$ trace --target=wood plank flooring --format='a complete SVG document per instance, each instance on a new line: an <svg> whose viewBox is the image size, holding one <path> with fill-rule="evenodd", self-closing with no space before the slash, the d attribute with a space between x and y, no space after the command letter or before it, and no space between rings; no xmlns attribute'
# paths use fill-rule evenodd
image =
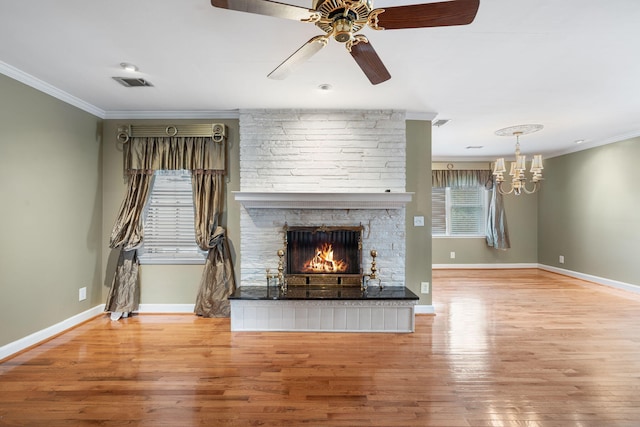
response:
<svg viewBox="0 0 640 427"><path fill-rule="evenodd" d="M640 296L530 268L526 270L436 270L433 279L435 316L418 315L415 334L275 333L229 332L229 319L205 319L190 315L140 315L112 323L106 315L95 318L45 343L0 363L0 426L423 426L456 427L562 426L597 427L640 426Z"/></svg>

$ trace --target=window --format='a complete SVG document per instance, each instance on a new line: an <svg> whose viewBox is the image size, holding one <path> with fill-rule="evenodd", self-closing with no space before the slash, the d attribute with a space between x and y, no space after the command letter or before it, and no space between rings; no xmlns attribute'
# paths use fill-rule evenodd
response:
<svg viewBox="0 0 640 427"><path fill-rule="evenodd" d="M432 236L477 237L484 237L486 223L488 203L488 192L484 187L479 186L475 187L453 188L432 188Z"/></svg>
<svg viewBox="0 0 640 427"><path fill-rule="evenodd" d="M195 238L194 217L194 207L192 190L191 175L189 171L181 170L174 171L164 170L155 173L148 201L144 211L143 224L144 236L142 246L137 250L141 264L203 264L207 254L197 246Z"/></svg>

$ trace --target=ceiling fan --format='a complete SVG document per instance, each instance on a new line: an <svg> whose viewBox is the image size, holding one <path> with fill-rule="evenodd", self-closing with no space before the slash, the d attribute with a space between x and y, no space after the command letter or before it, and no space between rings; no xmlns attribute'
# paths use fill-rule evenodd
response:
<svg viewBox="0 0 640 427"><path fill-rule="evenodd" d="M383 30L463 25L470 24L474 20L479 7L480 0L457 0L373 9L371 0L313 0L313 9L267 0L210 0L214 7L313 23L327 34L313 37L271 72L268 77L274 79L284 79L298 66L322 49L332 36L337 42L345 43L346 48L373 85L379 84L391 78L390 74L367 38L358 32L366 25L375 30Z"/></svg>

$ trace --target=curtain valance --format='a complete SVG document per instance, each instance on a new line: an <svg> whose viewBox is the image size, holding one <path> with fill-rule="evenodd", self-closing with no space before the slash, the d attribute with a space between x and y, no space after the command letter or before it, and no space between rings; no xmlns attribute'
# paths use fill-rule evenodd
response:
<svg viewBox="0 0 640 427"><path fill-rule="evenodd" d="M217 142L210 137L134 137L124 145L124 163L125 173L151 172L157 170L198 170L215 171L220 174L225 172L226 160L225 140Z"/></svg>
<svg viewBox="0 0 640 427"><path fill-rule="evenodd" d="M432 186L437 188L448 187L455 188L481 186L491 188L492 184L491 185L492 172L489 170L432 170Z"/></svg>

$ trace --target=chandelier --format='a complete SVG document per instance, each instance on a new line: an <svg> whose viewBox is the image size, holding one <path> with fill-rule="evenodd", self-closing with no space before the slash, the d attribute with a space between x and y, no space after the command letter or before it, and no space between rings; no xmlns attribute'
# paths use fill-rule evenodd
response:
<svg viewBox="0 0 640 427"><path fill-rule="evenodd" d="M535 193L540 187L540 182L542 179L542 156L539 154L533 156L530 171L532 175L530 180L532 184L531 189L527 188L527 178L525 177L526 163L526 156L521 154L519 138L522 135L533 133L542 129L544 125L536 124L527 124L508 127L496 131L495 134L499 136L516 136L515 161L511 162L510 170L511 182L509 190L503 188L504 178L504 174L506 171L504 158L500 158L496 160L493 173L498 191L504 195L514 193L512 194L519 195L523 193L530 194Z"/></svg>

